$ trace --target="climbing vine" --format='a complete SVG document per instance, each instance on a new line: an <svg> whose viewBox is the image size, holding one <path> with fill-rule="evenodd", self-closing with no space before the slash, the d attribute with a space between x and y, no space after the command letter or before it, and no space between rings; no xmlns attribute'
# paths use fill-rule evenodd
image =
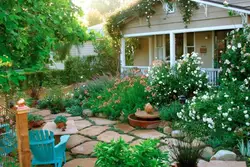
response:
<svg viewBox="0 0 250 167"><path fill-rule="evenodd" d="M107 21L106 27L111 37L115 40L116 40L121 38L121 28L125 25L127 20L131 18L131 19L137 17L145 17L149 27L150 27L150 20L154 13L156 12L154 6L158 3L162 2L162 0L141 0L134 5L122 10L123 11L119 11L110 17ZM170 6L176 5L183 17L183 21L185 25L186 26L190 23L192 15L193 15L194 11L199 9L199 7L197 3L190 0L164 0L164 2L168 4Z"/></svg>

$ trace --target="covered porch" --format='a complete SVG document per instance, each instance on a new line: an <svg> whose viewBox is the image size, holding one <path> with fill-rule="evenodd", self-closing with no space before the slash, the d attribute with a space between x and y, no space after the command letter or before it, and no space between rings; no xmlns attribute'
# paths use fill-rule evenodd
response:
<svg viewBox="0 0 250 167"><path fill-rule="evenodd" d="M158 32L162 34L145 34L140 36L136 36L126 35L122 38L121 43L121 71L125 72L135 68L140 69L141 73L146 74L151 66L155 60L161 60L173 67L178 60L185 54L195 52L200 56L203 63L201 66L202 71L206 73L208 77L208 82L212 85L216 85L219 79L220 65L221 56L226 48L227 42L225 39L228 32L229 32L236 27L230 27L231 26L223 27L216 27L210 29L198 30L191 30L185 29L183 34L179 31L163 32ZM125 38L130 38L132 37L137 37L139 40L139 48L135 52L133 59L133 64L126 62L125 51L126 45ZM237 28L241 28L240 24Z"/></svg>

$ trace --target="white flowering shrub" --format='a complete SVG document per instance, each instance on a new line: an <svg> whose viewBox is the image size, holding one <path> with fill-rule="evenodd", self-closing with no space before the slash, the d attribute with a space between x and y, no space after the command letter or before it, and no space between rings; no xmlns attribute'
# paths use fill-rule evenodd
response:
<svg viewBox="0 0 250 167"><path fill-rule="evenodd" d="M222 74L224 81L222 82L230 81L234 81L232 82L238 81L242 81L249 77L250 71L250 28L248 27L243 28L245 29L239 29L231 31L227 39L228 43L226 52L223 54L222 59Z"/></svg>
<svg viewBox="0 0 250 167"><path fill-rule="evenodd" d="M202 72L200 68L201 63L200 58L197 54L193 53L191 54L184 55L182 60L176 63L175 67L171 69L169 66L163 65L159 66L155 66L149 71L150 81L150 86L146 90L151 93L151 102L159 106L166 104L168 104L177 99L179 95L184 95L187 97L191 97L199 91L206 90L208 85L207 84L207 79L205 73Z"/></svg>
<svg viewBox="0 0 250 167"><path fill-rule="evenodd" d="M198 95L193 97L177 115L183 122L184 124L183 128L187 130L189 133L198 137L202 137L206 136L210 139L217 139L223 144L230 144L232 145L236 143L238 137L246 137L250 129L250 74L250 31L247 26L245 29L232 31L228 37L228 43L227 49L222 58L222 70L220 86L218 89L214 90L210 89L209 91L203 92ZM219 136L224 136L219 140Z"/></svg>

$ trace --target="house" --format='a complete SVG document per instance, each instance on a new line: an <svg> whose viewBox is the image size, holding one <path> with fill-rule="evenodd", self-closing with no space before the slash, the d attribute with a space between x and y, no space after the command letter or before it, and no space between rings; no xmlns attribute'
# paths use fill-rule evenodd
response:
<svg viewBox="0 0 250 167"><path fill-rule="evenodd" d="M71 56L78 56L82 57L91 56L95 56L98 54L94 51L94 47L92 41L88 41L82 45L74 46L71 48L70 53ZM101 36L104 36L104 32L103 27L104 24L99 24L88 28L88 32L93 31Z"/></svg>
<svg viewBox="0 0 250 167"><path fill-rule="evenodd" d="M152 64L155 59L159 59L168 62L172 67L183 54L194 52L198 53L204 63L201 68L207 73L211 84L215 84L219 77L219 72L221 55L227 46L227 41L225 40L227 33L234 29L242 28L244 24L248 24L250 21L249 17L250 13L250 0L189 0L198 3L199 9L194 12L189 24L185 27L182 15L178 8L174 5L170 8L168 4L164 3L164 0L153 0L158 2L154 6L155 13L151 16L150 22L150 26L148 26L148 20L144 17L134 17L126 18L124 25L121 30L123 38L121 40L121 71L125 71L135 67L141 69L142 72L147 72L148 69ZM125 52L126 44L125 39L134 37L139 38L140 46L135 52L133 66L127 66L125 60ZM230 16L228 11L232 11L234 15Z"/></svg>
<svg viewBox="0 0 250 167"><path fill-rule="evenodd" d="M81 56L79 57L93 56L97 56L97 54L94 49L94 46L92 41L86 41L84 44L80 45L75 45L71 47L70 52L69 51L70 56L76 56L74 57ZM97 34L100 36L98 37L97 35L97 40L104 36L104 32L103 25L105 24L99 24L88 28L88 32L93 31ZM64 67L64 62L55 62L53 58L53 53L50 54L52 54L50 60L52 61L52 65L49 65L49 69L51 69L64 70L65 66Z"/></svg>

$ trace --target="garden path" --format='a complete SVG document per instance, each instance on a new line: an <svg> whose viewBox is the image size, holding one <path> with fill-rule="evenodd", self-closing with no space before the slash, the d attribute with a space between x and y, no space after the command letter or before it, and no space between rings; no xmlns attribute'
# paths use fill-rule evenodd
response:
<svg viewBox="0 0 250 167"><path fill-rule="evenodd" d="M137 145L144 140L149 138L160 139L161 141L160 146L159 144L160 149L164 150L168 149L169 140L177 140L168 138L170 137L154 129L149 130L141 129L136 129L125 123L121 123L117 121L112 121L104 118L90 117L91 118L74 117L69 114L64 113L53 115L50 114L50 111L46 110L40 110L32 113L38 114L43 116L46 122L51 121L58 115L64 115L69 119L74 120L76 125L79 132L76 134L71 136L67 144L67 148L66 152L67 162L63 167L93 167L97 159L94 155L94 148L96 144L100 141L109 142L113 139L123 138L124 140L132 145ZM200 161L199 167L246 167L244 164L235 162L226 162L216 161L208 163L204 161Z"/></svg>

